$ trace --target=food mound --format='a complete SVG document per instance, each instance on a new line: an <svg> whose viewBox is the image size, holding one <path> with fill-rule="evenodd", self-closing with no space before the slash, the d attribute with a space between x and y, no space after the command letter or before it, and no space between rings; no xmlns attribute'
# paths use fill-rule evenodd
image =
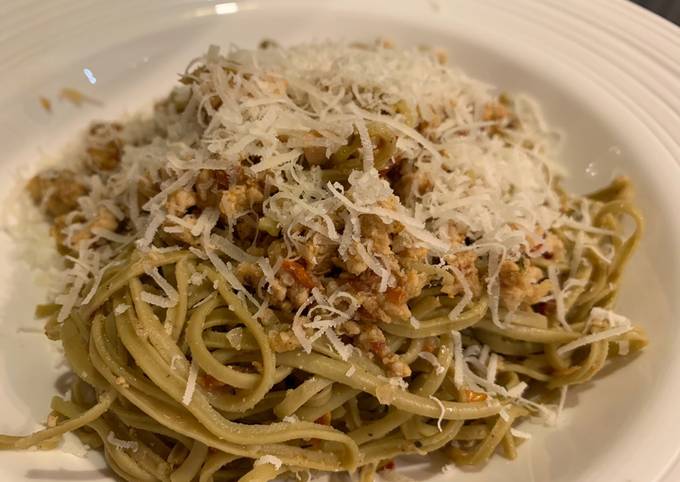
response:
<svg viewBox="0 0 680 482"><path fill-rule="evenodd" d="M191 63L170 95L148 112L123 121L92 123L78 154L35 176L26 187L47 218L64 261L62 288L51 303L38 307L49 338L60 341L76 376L68 399L54 398L47 428L27 437L2 437L3 448L52 447L63 432L74 431L89 447L102 449L110 467L124 480L270 480L286 473L357 471L366 482L379 470L393 470L398 455L441 453L458 465L480 465L496 452L513 459L521 442L531 436L515 427L530 416L554 425L570 386L591 380L610 358L634 352L647 344L644 332L612 309L623 269L639 237L642 220L633 206L629 180L620 177L602 190L582 197L563 190L554 136L531 99L501 93L447 65L443 51L395 48L385 41L370 45L326 43L282 48L268 41L256 50L232 49L222 56L215 47Z"/></svg>

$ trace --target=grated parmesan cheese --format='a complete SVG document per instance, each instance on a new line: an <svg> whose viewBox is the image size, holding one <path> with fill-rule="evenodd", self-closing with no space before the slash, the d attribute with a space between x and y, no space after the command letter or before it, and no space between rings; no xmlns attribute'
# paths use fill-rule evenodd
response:
<svg viewBox="0 0 680 482"><path fill-rule="evenodd" d="M128 236L121 235L106 229L97 227L93 227L91 229L91 233L100 238L116 243L123 244L127 244L132 241L132 237Z"/></svg>
<svg viewBox="0 0 680 482"><path fill-rule="evenodd" d="M473 293L469 283L460 271L459 269L452 265L448 265L445 267L453 273L457 281L462 287L465 295L462 298L451 311L448 316L450 320L455 320L460 316L465 308L473 300Z"/></svg>
<svg viewBox="0 0 680 482"><path fill-rule="evenodd" d="M182 357L179 355L175 355L171 358L170 367L171 370L175 370L176 368L176 364L181 361Z"/></svg>
<svg viewBox="0 0 680 482"><path fill-rule="evenodd" d="M154 214L151 217L147 225L142 238L137 240L136 243L137 247L142 251L148 249L152 243L156 233L158 229L162 224L165 217L165 213L159 210Z"/></svg>
<svg viewBox="0 0 680 482"><path fill-rule="evenodd" d="M511 398L520 398L528 387L527 383L525 382L520 382L511 388L507 390L507 396Z"/></svg>
<svg viewBox="0 0 680 482"><path fill-rule="evenodd" d="M206 260L208 259L206 254L202 251L192 246L191 246L187 249L198 258L202 260Z"/></svg>
<svg viewBox="0 0 680 482"><path fill-rule="evenodd" d="M444 405L441 400L436 397L430 394L429 398L434 401L436 402L439 407L441 412L437 421L437 427L440 433L441 431L442 433L442 427L441 425L446 412L445 406Z"/></svg>
<svg viewBox="0 0 680 482"><path fill-rule="evenodd" d="M510 421L510 416L504 406L500 411L499 414L500 418L504 421L506 422Z"/></svg>
<svg viewBox="0 0 680 482"><path fill-rule="evenodd" d="M374 158L373 153L373 145L364 120L359 116L355 121L355 126L359 135L362 146L363 160L363 167L364 171L370 171L373 167ZM354 104L350 104L350 108L357 114L358 110Z"/></svg>
<svg viewBox="0 0 680 482"><path fill-rule="evenodd" d="M334 331L329 329L325 333L326 336L335 350L340 356L342 360L347 361L351 355L353 349L351 345L347 345L342 342L338 336Z"/></svg>
<svg viewBox="0 0 680 482"><path fill-rule="evenodd" d="M254 465L255 466L266 464L272 465L278 471L282 465L282 461L278 457L271 455L264 455L255 460Z"/></svg>
<svg viewBox="0 0 680 482"><path fill-rule="evenodd" d="M241 262L247 262L254 263L258 262L258 258L248 254L229 240L216 234L212 234L210 237L211 246L220 250L220 251L236 261Z"/></svg>
<svg viewBox="0 0 680 482"><path fill-rule="evenodd" d="M129 441L118 439L113 431L111 431L107 434L106 441L115 447L122 450L130 450L137 453L139 446L138 442L134 441Z"/></svg>
<svg viewBox="0 0 680 482"><path fill-rule="evenodd" d="M560 388L560 396L557 408L555 414L555 424L560 423L564 409L565 404L568 390L568 385L565 385Z"/></svg>
<svg viewBox="0 0 680 482"><path fill-rule="evenodd" d="M192 360L190 366L186 387L182 399L182 404L187 406L191 403L196 386L197 379L199 370L198 363L194 360Z"/></svg>
<svg viewBox="0 0 680 482"><path fill-rule="evenodd" d="M510 429L510 434L514 437L528 440L532 438L532 436L530 433L513 428Z"/></svg>
<svg viewBox="0 0 680 482"><path fill-rule="evenodd" d="M64 294L60 295L55 298L55 302L61 305L61 307L56 320L61 323L69 316L78 299L78 296L85 283L84 279L76 279L69 290Z"/></svg>
<svg viewBox="0 0 680 482"><path fill-rule="evenodd" d="M484 344L480 350L478 358L479 362L483 365L487 364L491 360L489 359L490 355L490 349L489 345ZM466 355L467 357L467 352Z"/></svg>
<svg viewBox="0 0 680 482"><path fill-rule="evenodd" d="M590 326L593 320L609 321L610 328L594 333L587 335L561 346L557 350L557 354L561 356L576 349L596 342L609 339L624 334L632 329L632 324L627 318L607 310L595 306L591 311L588 321Z"/></svg>
<svg viewBox="0 0 680 482"><path fill-rule="evenodd" d="M487 293L489 297L489 307L493 323L500 328L504 328L504 326L500 320L499 313L500 291L500 284L498 279L501 263L501 257L495 249L489 252L489 262L488 266L489 276L487 280Z"/></svg>
<svg viewBox="0 0 680 482"><path fill-rule="evenodd" d="M207 276L203 273L199 272L193 272L189 279L189 283L192 285L196 286L200 286L204 281L206 277Z"/></svg>
<svg viewBox="0 0 680 482"><path fill-rule="evenodd" d="M82 300L80 304L85 305L89 303L94 296L100 284L104 274L104 270L102 269L96 274L91 288L87 295Z"/></svg>
<svg viewBox="0 0 680 482"><path fill-rule="evenodd" d="M251 166L252 172L257 173L269 169L290 163L298 158L302 155L302 151L298 149L295 149L287 153L282 153L274 155L266 159L255 165Z"/></svg>
<svg viewBox="0 0 680 482"><path fill-rule="evenodd" d="M433 367L437 375L443 373L445 369L440 363L437 358L433 353L427 352L419 352L418 357L423 359L430 363Z"/></svg>
<svg viewBox="0 0 680 482"><path fill-rule="evenodd" d="M170 308L176 305L177 302L165 297L151 293L146 291L142 291L140 296L143 301L149 304L161 307L162 308Z"/></svg>
<svg viewBox="0 0 680 482"><path fill-rule="evenodd" d="M555 301L557 319L565 330L569 331L573 331L571 327L566 320L566 314L564 302L564 295L559 282L556 265L552 264L548 267L548 278L550 281L553 294Z"/></svg>
<svg viewBox="0 0 680 482"><path fill-rule="evenodd" d="M150 276L158 285L165 294L167 298L167 306L163 307L173 307L178 303L179 299L179 295L176 289L164 278L160 274L158 268L154 268L145 270L146 274ZM142 293L142 297L144 300L144 293Z"/></svg>
<svg viewBox="0 0 680 482"><path fill-rule="evenodd" d="M59 448L62 452L70 454L80 458L85 458L88 454L89 450L89 446L85 445L77 436L70 432L67 432L62 435L62 439L60 443Z"/></svg>
<svg viewBox="0 0 680 482"><path fill-rule="evenodd" d="M498 355L495 353L491 353L489 356L488 364L486 368L486 380L490 383L494 383L497 375L498 363ZM480 363L482 358L480 354ZM485 347L489 347L485 345Z"/></svg>

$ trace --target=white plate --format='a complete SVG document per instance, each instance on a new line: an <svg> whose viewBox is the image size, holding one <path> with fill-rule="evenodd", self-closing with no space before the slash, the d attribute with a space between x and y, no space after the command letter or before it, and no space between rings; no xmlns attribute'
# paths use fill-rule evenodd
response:
<svg viewBox="0 0 680 482"><path fill-rule="evenodd" d="M569 187L581 192L603 184L615 173L628 173L634 180L649 224L642 247L626 274L619 305L621 311L646 327L651 339L651 347L621 370L569 393L566 422L558 429L533 428L534 438L521 447L519 460L512 463L496 458L484 469L455 476L464 481L629 481L642 482L680 480L680 472L671 470L680 446L680 350L676 321L680 319L680 216L680 95L680 29L624 1L555 0L415 1L402 0L256 1L217 3L203 1L101 2L58 0L5 3L0 21L0 132L3 174L0 185L3 200L17 183L15 173L27 171L46 155L52 155L93 118L113 118L165 95L188 60L204 51L208 44L253 46L265 36L287 44L324 38L369 39L383 34L403 45L426 44L447 47L453 60L471 74L507 89L531 93L544 105L549 121L568 133L563 158L572 174ZM38 334L17 333L18 326L40 326L32 317L33 306L44 296L18 259L20 248L3 236L0 248L0 284L3 295L0 328L0 431L25 432L44 419L58 373L59 354ZM109 478L97 456L84 459L61 453L4 453L0 453L0 480L92 480ZM74 107L56 99L58 90L68 85L105 102L102 106ZM454 478L417 463L404 471L419 479L439 482ZM51 98L54 112L48 115L38 104L39 95ZM97 83L90 83L83 69L91 70Z"/></svg>

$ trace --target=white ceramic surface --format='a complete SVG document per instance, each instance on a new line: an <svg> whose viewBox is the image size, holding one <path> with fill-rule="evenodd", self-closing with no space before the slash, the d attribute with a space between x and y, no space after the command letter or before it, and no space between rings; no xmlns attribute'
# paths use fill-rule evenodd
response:
<svg viewBox="0 0 680 482"><path fill-rule="evenodd" d="M105 2L85 0L0 1L0 166L0 199L6 199L15 188L18 173L28 173L47 157L54 157L75 132L94 118L112 118L137 109L166 93L189 59L203 52L209 44L253 46L263 38L274 38L284 45L327 38L370 39L380 34L394 39L401 45L430 44L450 49L452 61L474 75L508 90L532 93L544 106L549 122L567 133L562 159L572 175L568 186L581 193L608 181L614 173L626 173L634 179L648 224L644 241L625 278L619 303L620 311L643 324L650 334L651 347L620 371L569 392L565 421L558 429L528 428L535 437L521 447L519 460L511 463L498 457L480 471L441 473L438 468L419 463L399 466L418 481L581 481L644 482L680 480L680 473L672 467L680 446L680 332L675 326L680 317L680 88L680 29L622 0L482 0L383 0L371 2L358 0L273 0L226 2L190 1ZM25 327L41 328L32 317L33 306L45 296L19 259L22 248L0 233L0 432L26 433L44 419L58 376L66 371L54 346L39 334L25 333ZM0 480L97 480L111 477L96 454L84 459L61 452L0 453ZM102 101L102 105L77 108L56 98L59 89L70 86ZM39 95L52 99L53 112L49 115L38 104Z"/></svg>

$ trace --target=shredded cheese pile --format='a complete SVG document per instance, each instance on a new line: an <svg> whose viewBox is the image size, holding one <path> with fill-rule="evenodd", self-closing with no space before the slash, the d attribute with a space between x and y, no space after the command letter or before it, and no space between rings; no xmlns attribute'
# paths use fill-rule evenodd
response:
<svg viewBox="0 0 680 482"><path fill-rule="evenodd" d="M250 258L223 237L213 234L219 213L206 209L197 219L172 213L177 191L200 187L202 171L216 170L262 177L277 191L265 200L264 215L279 228L290 247L306 242L316 233L338 246L339 255L345 259L353 251L380 277L382 292L396 283L389 269L361 236L358 218L365 213L377 214L385 223L399 223L418 245L440 255L473 248L477 254L496 252L505 257L518 256L521 249L538 240L537 227L545 231L561 218L558 198L551 185L555 164L551 159L553 138L529 100L517 97L514 115L496 119L489 109L500 108L498 91L438 62L431 52L329 43L253 51L235 50L222 57L215 48L193 62L184 78L192 81L175 88L168 101L157 105L152 119L139 119L107 130L106 135L119 137L125 146L117 169L84 178L89 194L79 199L79 216L65 228L66 244L78 245L78 261L66 274L70 290L58 300L62 305L61 320L84 298L79 295L88 281L99 274L118 248L135 240L138 250L153 250L159 235L185 232L212 261L216 251L237 262ZM392 185L369 162L349 175L348 186L323 178L322 169L304 169L300 162L310 150L320 149L326 157L338 151L355 131L359 133L365 161L374 152L366 123L381 124L397 135L395 158L409 160L408 183L397 198ZM127 220L129 229L123 234L96 227L87 240L76 243L72 238L96 219L102 205L119 221ZM452 233L451 224L474 240L473 247L461 246ZM145 294L148 302L165 305L173 303L171 291L163 298ZM140 190L156 184L159 190L142 204ZM489 136L489 129L517 123L502 136ZM233 225L246 210L232 212L227 221ZM278 268L263 270L269 279Z"/></svg>

